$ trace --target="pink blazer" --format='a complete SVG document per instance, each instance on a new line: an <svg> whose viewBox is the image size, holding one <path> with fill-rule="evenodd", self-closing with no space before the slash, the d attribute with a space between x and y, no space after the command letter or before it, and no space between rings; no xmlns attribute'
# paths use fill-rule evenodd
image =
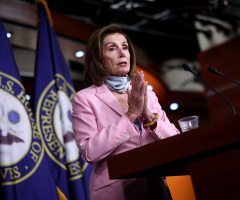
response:
<svg viewBox="0 0 240 200"><path fill-rule="evenodd" d="M127 151L147 144L159 140L175 135L180 133L172 123L170 123L165 113L162 109L154 92L148 90L148 107L151 112L155 112L159 114L159 118L155 130L151 132L150 128L143 128L143 119L140 115L139 120L141 124L142 132L141 136L139 131L133 123L131 123L125 115L125 111L105 84L98 87L93 85L76 93L73 98L73 107L72 120L76 143L85 160L94 165L93 171L91 176L89 188L91 199L95 199L98 190L104 187L108 186L120 180L110 180L109 177L106 159L107 157ZM124 191L124 189L120 187L119 191Z"/></svg>

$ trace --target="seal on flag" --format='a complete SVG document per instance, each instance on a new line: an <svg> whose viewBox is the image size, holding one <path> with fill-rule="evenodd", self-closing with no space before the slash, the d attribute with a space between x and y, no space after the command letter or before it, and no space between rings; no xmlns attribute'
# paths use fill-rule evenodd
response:
<svg viewBox="0 0 240 200"><path fill-rule="evenodd" d="M1 98L0 103L0 168L0 180L2 185L9 185L18 183L26 179L34 173L42 160L43 154L42 141L37 128L30 105L26 98L26 94L24 88L20 82L16 79L0 71L0 94Z"/></svg>

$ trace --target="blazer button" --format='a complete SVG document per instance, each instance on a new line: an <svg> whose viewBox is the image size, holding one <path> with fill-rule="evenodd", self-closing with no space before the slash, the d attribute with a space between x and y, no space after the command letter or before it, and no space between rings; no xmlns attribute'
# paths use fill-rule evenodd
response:
<svg viewBox="0 0 240 200"><path fill-rule="evenodd" d="M124 135L127 137L125 138L129 138L129 134Z"/></svg>

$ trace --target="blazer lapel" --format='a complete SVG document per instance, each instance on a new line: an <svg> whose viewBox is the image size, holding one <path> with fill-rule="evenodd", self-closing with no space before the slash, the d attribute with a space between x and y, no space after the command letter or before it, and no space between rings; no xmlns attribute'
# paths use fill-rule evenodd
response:
<svg viewBox="0 0 240 200"><path fill-rule="evenodd" d="M125 112L121 105L120 104L111 92L107 87L105 84L103 84L95 89L97 90L96 95L99 99L100 99L106 104L121 115L124 115L125 113Z"/></svg>

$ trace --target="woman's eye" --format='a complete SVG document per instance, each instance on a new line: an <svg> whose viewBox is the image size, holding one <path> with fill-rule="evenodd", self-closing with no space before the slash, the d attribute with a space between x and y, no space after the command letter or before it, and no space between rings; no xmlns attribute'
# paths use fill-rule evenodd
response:
<svg viewBox="0 0 240 200"><path fill-rule="evenodd" d="M109 47L109 51L114 51L115 49L115 47Z"/></svg>
<svg viewBox="0 0 240 200"><path fill-rule="evenodd" d="M128 50L128 46L123 46L124 51L125 50Z"/></svg>

